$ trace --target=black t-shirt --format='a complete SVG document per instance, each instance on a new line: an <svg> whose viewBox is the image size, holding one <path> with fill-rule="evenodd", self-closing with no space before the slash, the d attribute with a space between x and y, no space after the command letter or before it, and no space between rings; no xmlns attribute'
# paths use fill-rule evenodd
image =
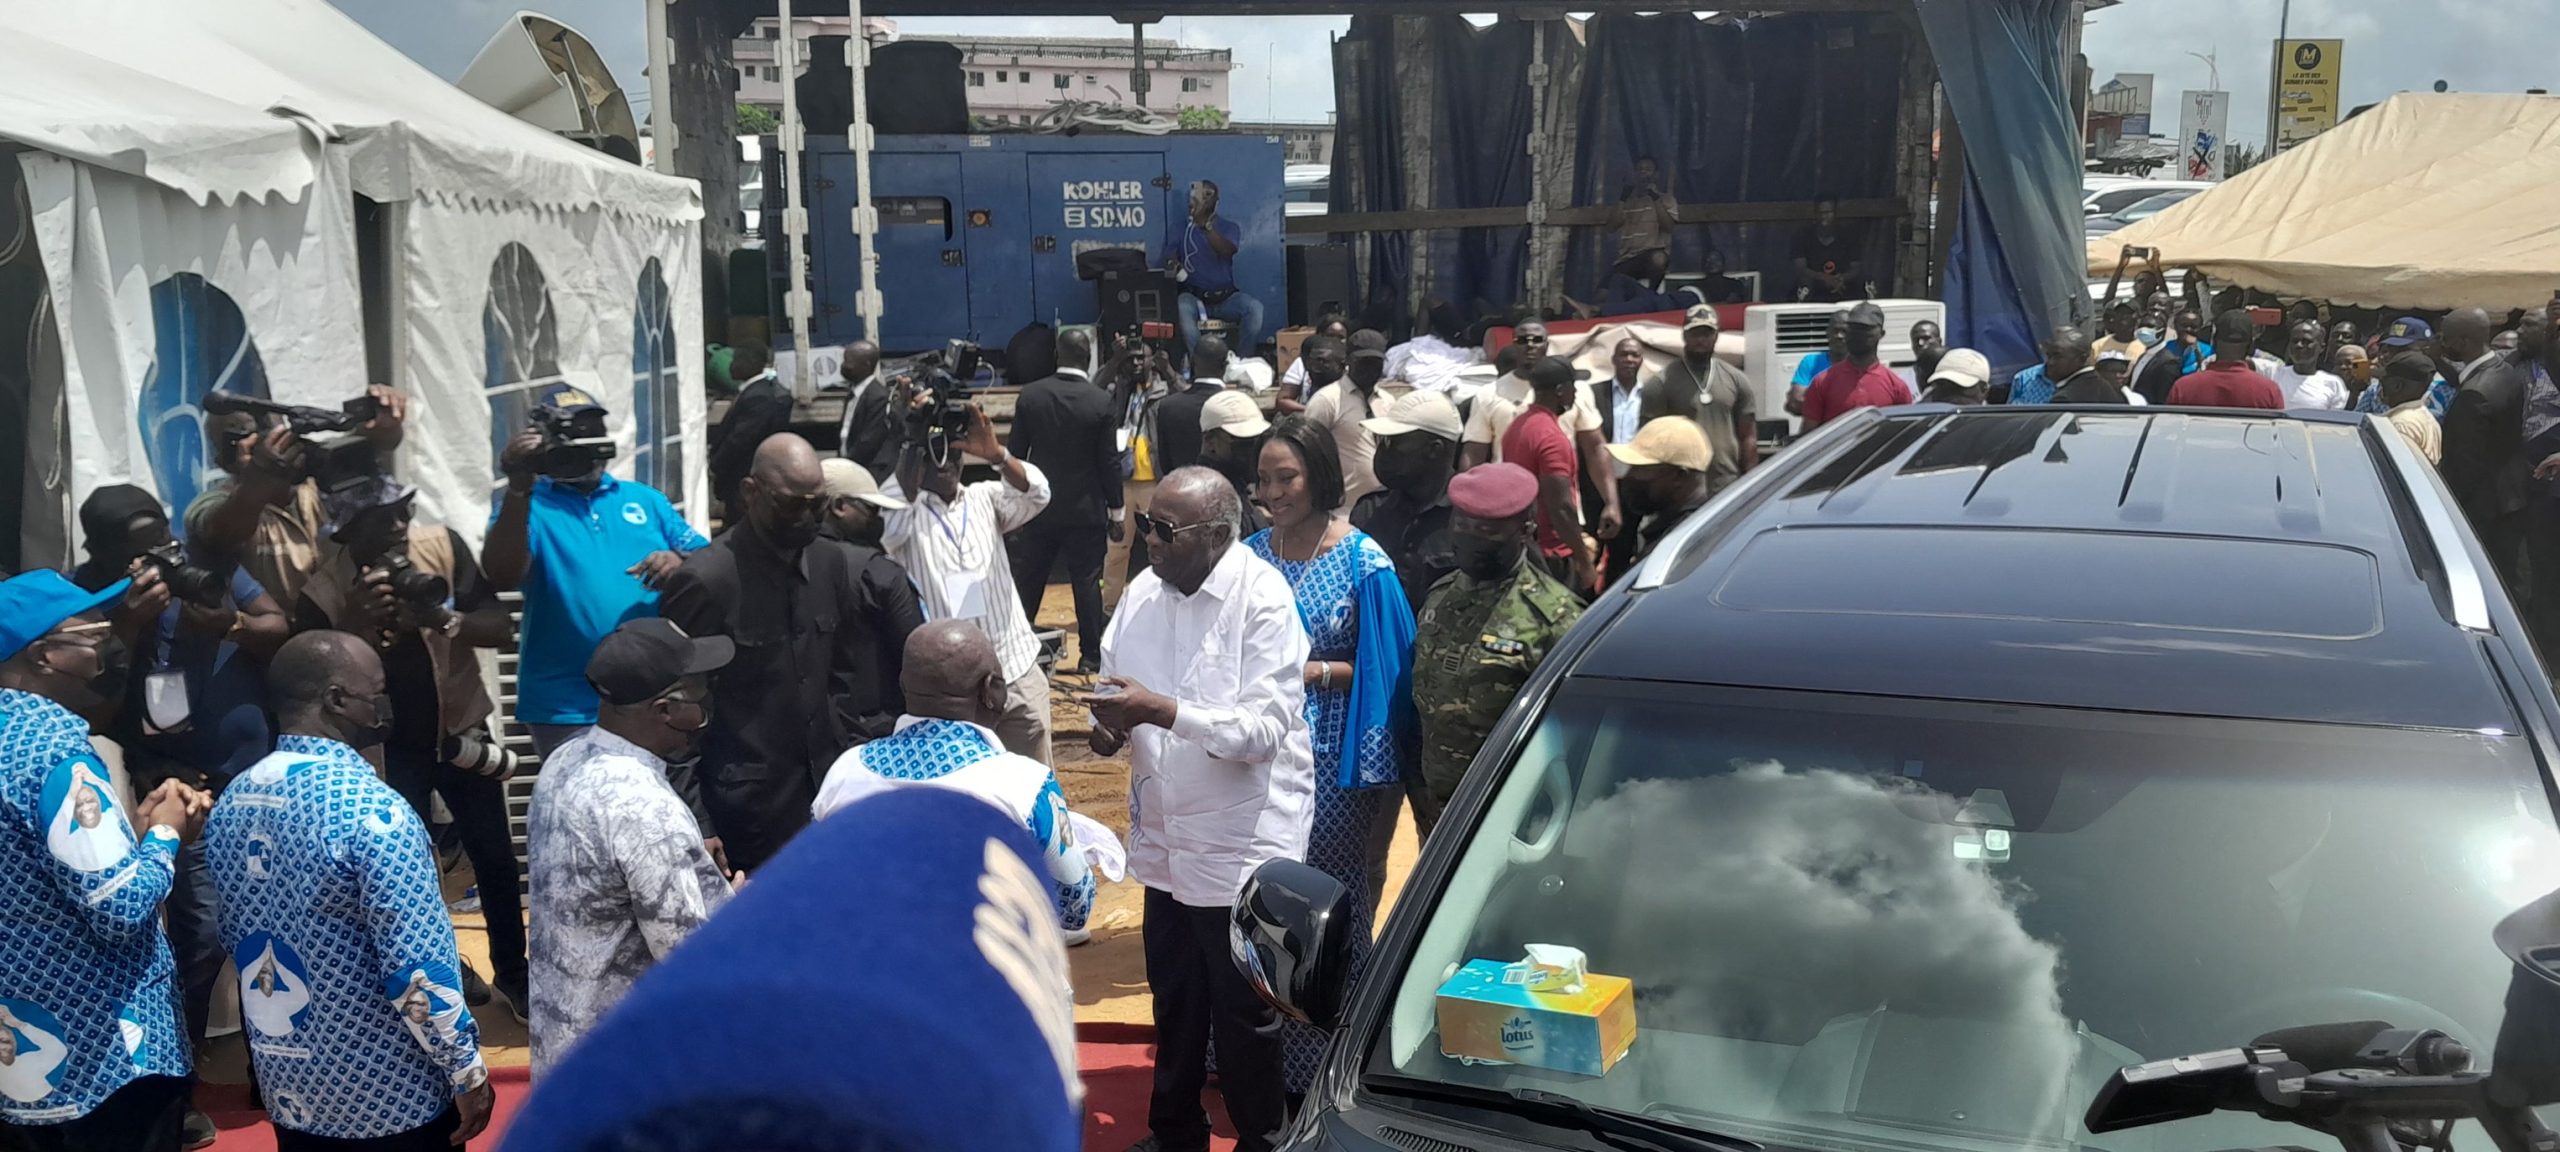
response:
<svg viewBox="0 0 2560 1152"><path fill-rule="evenodd" d="M1812 273L1829 275L1844 274L1857 260L1857 251L1845 233L1837 233L1826 242L1818 235L1818 228L1808 227L1797 238L1794 253Z"/></svg>
<svg viewBox="0 0 2560 1152"><path fill-rule="evenodd" d="M393 703L394 717L387 745L420 750L439 750L443 738L440 688L430 655L419 633L411 632L400 636L390 647L378 650L384 669L386 691ZM453 557L451 609L466 614L496 603L495 596L467 545L448 528L448 546ZM335 626L307 594L298 598L292 615L295 633Z"/></svg>

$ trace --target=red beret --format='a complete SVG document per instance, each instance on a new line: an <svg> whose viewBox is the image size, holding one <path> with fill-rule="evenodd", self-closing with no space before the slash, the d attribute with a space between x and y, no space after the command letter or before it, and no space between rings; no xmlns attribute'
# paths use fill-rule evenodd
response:
<svg viewBox="0 0 2560 1152"><path fill-rule="evenodd" d="M1537 496L1537 479L1526 469L1512 463L1489 463L1466 470L1451 479L1448 495L1453 509L1479 519L1504 519L1522 514L1531 508Z"/></svg>

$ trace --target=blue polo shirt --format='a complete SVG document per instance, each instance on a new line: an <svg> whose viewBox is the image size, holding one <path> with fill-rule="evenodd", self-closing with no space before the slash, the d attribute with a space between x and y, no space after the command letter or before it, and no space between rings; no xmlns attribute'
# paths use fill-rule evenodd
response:
<svg viewBox="0 0 2560 1152"><path fill-rule="evenodd" d="M1209 241L1207 229L1186 218L1183 227L1169 246L1182 261L1189 274L1186 286L1194 291L1215 293L1234 290L1237 286L1232 257L1220 255ZM1214 232L1232 244L1241 245L1241 227L1234 221L1219 217L1213 219Z"/></svg>
<svg viewBox="0 0 2560 1152"><path fill-rule="evenodd" d="M625 620L656 614L657 595L627 570L656 551L692 552L708 544L655 488L606 475L592 491L583 493L545 477L537 478L530 497L528 536L530 564L521 586L523 610L520 644L517 719L526 724L592 724L596 718L597 699L585 676L585 666L598 642Z"/></svg>

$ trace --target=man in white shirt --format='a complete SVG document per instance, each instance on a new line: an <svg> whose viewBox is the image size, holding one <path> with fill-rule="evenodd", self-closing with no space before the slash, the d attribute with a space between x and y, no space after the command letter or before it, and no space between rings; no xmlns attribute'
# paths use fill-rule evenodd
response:
<svg viewBox="0 0 2560 1152"><path fill-rule="evenodd" d="M2287 409L2343 409L2349 401L2348 389L2340 377L2319 367L2323 348L2324 332L2318 320L2302 320L2289 329L2287 349L2290 363L2277 366L2267 374L2283 392Z"/></svg>
<svg viewBox="0 0 2560 1152"><path fill-rule="evenodd" d="M1366 330L1358 334L1349 350L1345 375L1321 387L1308 401L1303 415L1326 429L1335 441L1344 479L1344 502L1336 511L1345 513L1362 497L1381 487L1374 470L1375 438L1362 424L1373 416L1386 353L1383 339Z"/></svg>
<svg viewBox="0 0 2560 1152"><path fill-rule="evenodd" d="M988 723L1000 716L1007 696L994 649L981 631L959 621L940 621L918 628L905 643L901 683L908 712L897 720L895 733L849 749L832 766L812 807L815 820L872 795L900 787L941 786L975 796L1002 810L1026 827L1041 847L1061 929L1080 936L1091 911L1097 883L1085 852L1077 842L1062 791L1050 766L1004 751Z"/></svg>
<svg viewBox="0 0 2560 1152"><path fill-rule="evenodd" d="M1038 643L1015 589L1005 535L1030 521L1048 505L1052 492L1038 467L1014 458L997 439L983 411L971 403L967 436L960 444L936 443L934 437L911 438L886 495L909 501L906 510L886 513L883 545L915 581L927 620L976 620L996 647L1008 688L1007 706L995 728L1008 751L1050 763L1049 684L1037 664ZM1003 478L962 486L963 454L996 463ZM934 403L931 393L919 392L908 403L919 412Z"/></svg>
<svg viewBox="0 0 2560 1152"><path fill-rule="evenodd" d="M709 676L734 658L734 642L725 636L690 637L663 617L628 620L598 644L585 669L600 698L598 723L553 751L536 779L527 819L530 889L529 958L531 1066L538 1077L619 1002L638 979L710 917L732 895L729 880L713 862L696 819L665 778L668 761L688 758L710 716Z"/></svg>
<svg viewBox="0 0 2560 1152"><path fill-rule="evenodd" d="M1145 886L1144 945L1158 1044L1149 1125L1156 1146L1172 1152L1206 1149L1209 1123L1200 1103L1210 1039L1215 1036L1222 1092L1243 1152L1272 1149L1286 1121L1279 1018L1235 969L1228 942L1229 908L1252 871L1270 860L1302 858L1311 826L1314 784L1310 738L1302 714L1307 641L1289 583L1235 539L1242 508L1231 485L1214 471L1197 467L1178 470L1163 480L1138 524L1155 549L1155 567L1132 582L1104 640L1101 689L1091 697L1094 751L1108 757L1128 746L1131 760L1129 872Z"/></svg>

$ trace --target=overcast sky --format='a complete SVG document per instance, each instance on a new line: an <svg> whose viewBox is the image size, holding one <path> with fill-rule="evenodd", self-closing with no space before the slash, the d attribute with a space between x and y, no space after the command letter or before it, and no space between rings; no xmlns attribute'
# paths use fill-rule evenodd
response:
<svg viewBox="0 0 2560 1152"><path fill-rule="evenodd" d="M2440 0L2427 4L2388 4L2372 0L2295 0L2291 7L2294 36L2344 38L2344 107L2375 101L2401 90L2428 90L2438 78L2460 91L2517 91L2560 84L2560 0ZM2214 54L2234 107L2230 134L2237 140L2263 139L2270 44L2276 35L2281 0L2130 0L2092 16L2085 46L2099 84L2118 71L2156 74L2155 130L2172 135L2179 90L2207 87L2207 66L2188 53ZM1235 54L1234 114L1244 119L1322 120L1332 107L1328 38L1348 25L1341 17L1220 17L1171 20L1149 31L1197 47L1227 47ZM522 0L333 0L380 35L438 73L455 78ZM538 0L532 5L577 27L595 42L637 104L646 102L640 0ZM1128 36L1127 28L1102 18L1010 19L900 18L902 32Z"/></svg>

